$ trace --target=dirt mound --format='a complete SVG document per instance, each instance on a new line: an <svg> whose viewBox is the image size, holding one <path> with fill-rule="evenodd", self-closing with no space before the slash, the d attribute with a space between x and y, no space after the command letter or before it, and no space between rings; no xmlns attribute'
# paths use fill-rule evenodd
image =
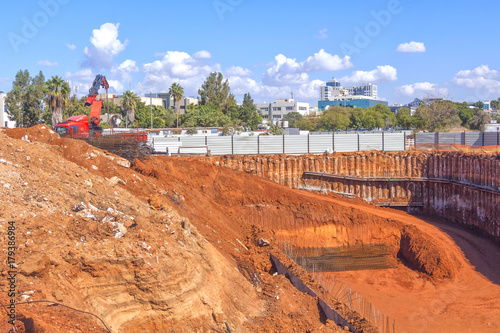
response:
<svg viewBox="0 0 500 333"><path fill-rule="evenodd" d="M5 133L11 138L28 140L43 143L55 144L59 144L60 136L56 132L52 130L46 125L41 124L28 128L4 128Z"/></svg>
<svg viewBox="0 0 500 333"><path fill-rule="evenodd" d="M38 301L45 300L58 302L97 315L115 332L166 331L224 331L226 321L233 331L242 332L333 332L343 330L323 321L315 300L298 292L285 278L271 275L270 251L280 251L274 244L264 249L256 246L257 236L273 238L268 232L240 222L235 216L216 217L219 211L208 205L199 216L195 211L185 215L187 193L174 181L167 186L157 178L140 174L118 157L76 140L51 138L52 132L40 126L34 129L0 131L0 137L4 143L0 149L0 221L0 238L7 238L5 222L13 219L17 224L18 300ZM41 330L73 331L78 323L56 308L39 303L18 306L18 314L33 320L33 325ZM104 331L104 327L95 317L74 315L83 331ZM0 287L4 289L7 272L2 269ZM195 197L204 201L204 193L198 193ZM8 300L2 297L1 301L4 305ZM149 161L146 165L159 162Z"/></svg>

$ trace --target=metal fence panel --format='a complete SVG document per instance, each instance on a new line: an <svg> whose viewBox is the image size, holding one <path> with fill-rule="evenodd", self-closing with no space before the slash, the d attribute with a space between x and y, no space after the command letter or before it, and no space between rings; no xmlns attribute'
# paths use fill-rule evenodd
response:
<svg viewBox="0 0 500 333"><path fill-rule="evenodd" d="M498 143L498 133L496 132L485 132L484 135L484 145L486 146L493 145L497 145Z"/></svg>
<svg viewBox="0 0 500 333"><path fill-rule="evenodd" d="M309 136L309 143L310 153L323 153L327 151L328 149L332 149L333 151L333 146L332 133L328 134L312 135Z"/></svg>
<svg viewBox="0 0 500 333"><path fill-rule="evenodd" d="M405 133L385 133L384 136L384 150L387 151L401 151L405 150Z"/></svg>
<svg viewBox="0 0 500 333"><path fill-rule="evenodd" d="M381 150L383 149L382 142L382 133L371 134L367 134L361 133L363 134L359 134L359 147L361 151L372 150Z"/></svg>
<svg viewBox="0 0 500 333"><path fill-rule="evenodd" d="M463 132L453 132L451 133L439 133L439 143L442 144L454 144L459 145L463 144L463 139L462 141L463 136Z"/></svg>
<svg viewBox="0 0 500 333"><path fill-rule="evenodd" d="M258 147L257 145L259 140L257 136L245 136L241 137L235 136L233 140L234 144L234 154L246 155L247 154L258 154Z"/></svg>
<svg viewBox="0 0 500 333"><path fill-rule="evenodd" d="M183 144L180 142L178 138L153 137L155 138L151 138L151 143L153 147L155 152L165 153L168 146L170 154L171 153L177 153L178 151L178 147Z"/></svg>
<svg viewBox="0 0 500 333"><path fill-rule="evenodd" d="M358 135L356 134L335 134L335 140L334 138L335 145L334 150L337 152L349 152L358 151Z"/></svg>
<svg viewBox="0 0 500 333"><path fill-rule="evenodd" d="M273 136L269 135L271 136L260 136L260 154L282 154L283 152L283 136Z"/></svg>
<svg viewBox="0 0 500 333"><path fill-rule="evenodd" d="M436 133L416 133L415 136L415 144L427 144L431 143L432 144L436 143Z"/></svg>
<svg viewBox="0 0 500 333"><path fill-rule="evenodd" d="M231 136L209 136L207 139L209 151L211 155L217 155L232 154L231 140Z"/></svg>
<svg viewBox="0 0 500 333"><path fill-rule="evenodd" d="M182 146L205 146L206 144L206 140L205 142L206 137L204 136L184 136L186 137L181 137L181 142L182 140L183 144Z"/></svg>
<svg viewBox="0 0 500 333"><path fill-rule="evenodd" d="M477 132L470 132L466 133L466 145L482 146L483 139L482 136L483 133Z"/></svg>
<svg viewBox="0 0 500 333"><path fill-rule="evenodd" d="M289 136L285 136L285 153L288 154L307 154L308 152L308 136L306 135L287 135Z"/></svg>

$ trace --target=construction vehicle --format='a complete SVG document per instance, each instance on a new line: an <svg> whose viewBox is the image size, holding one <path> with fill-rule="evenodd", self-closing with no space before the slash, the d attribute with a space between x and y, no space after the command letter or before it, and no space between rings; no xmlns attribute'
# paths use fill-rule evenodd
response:
<svg viewBox="0 0 500 333"><path fill-rule="evenodd" d="M108 91L109 85L105 77L99 74L95 78L91 87L89 90L89 94L85 103L86 106L91 106L90 116L82 115L72 116L68 118L63 122L56 125L54 129L60 136L79 137L94 137L99 138L102 133L102 127L99 126L101 112L103 101L96 99L100 87L106 88L106 94Z"/></svg>
<svg viewBox="0 0 500 333"><path fill-rule="evenodd" d="M96 99L100 88L105 88L107 94L109 87L108 81L104 76L99 74L95 78L89 91L85 104L85 106L91 106L90 116L82 115L71 116L64 121L56 125L54 129L60 136L76 138L101 138L103 130L99 125L101 112L103 101ZM119 136L124 139L130 139L142 141L147 141L148 132L134 132L130 133L120 133Z"/></svg>
<svg viewBox="0 0 500 333"><path fill-rule="evenodd" d="M71 116L64 121L56 125L53 129L62 137L67 137L85 140L90 144L109 151L117 155L130 159L151 154L153 150L148 143L148 132L131 132L123 132L113 133L113 127L105 136L102 127L99 126L101 112L103 101L97 99L98 92L101 87L105 88L107 94L109 85L106 79L103 75L97 75L94 80L85 103L86 106L91 106L90 116L82 115Z"/></svg>

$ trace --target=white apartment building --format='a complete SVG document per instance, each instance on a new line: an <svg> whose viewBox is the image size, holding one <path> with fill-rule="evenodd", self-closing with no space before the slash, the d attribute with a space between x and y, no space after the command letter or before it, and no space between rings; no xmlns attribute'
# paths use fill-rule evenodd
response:
<svg viewBox="0 0 500 333"><path fill-rule="evenodd" d="M377 86L370 83L365 83L360 86L342 87L341 83L333 78L327 82L325 86L320 86L320 101L328 101L337 100L349 97L358 96L362 96L368 99L375 99L378 97Z"/></svg>
<svg viewBox="0 0 500 333"><path fill-rule="evenodd" d="M275 122L282 121L284 116L289 113L293 112L297 112L304 116L309 115L309 103L302 102L298 102L293 99L289 98L290 99L278 99L274 102L270 103L256 103L256 108L261 111L262 116L265 123L270 121Z"/></svg>
<svg viewBox="0 0 500 333"><path fill-rule="evenodd" d="M5 104L5 99L6 95L2 92L0 90L0 127L7 127L11 128L15 127L15 121L11 121L7 113L7 110Z"/></svg>

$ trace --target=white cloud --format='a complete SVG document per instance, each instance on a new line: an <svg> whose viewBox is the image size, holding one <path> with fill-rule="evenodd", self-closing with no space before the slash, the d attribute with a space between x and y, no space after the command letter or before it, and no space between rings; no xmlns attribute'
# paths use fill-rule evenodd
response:
<svg viewBox="0 0 500 333"><path fill-rule="evenodd" d="M193 53L193 58L200 59L207 59L211 58L211 54L207 51L206 50L202 50L200 51L199 51L194 54Z"/></svg>
<svg viewBox="0 0 500 333"><path fill-rule="evenodd" d="M321 49L320 51L309 57L304 62L300 64L302 66L302 70L306 72L325 71L330 71L341 70L353 67L353 65L350 61L350 57L348 56L341 58L337 55L332 55L328 53Z"/></svg>
<svg viewBox="0 0 500 333"><path fill-rule="evenodd" d="M117 67L113 67L111 70L111 75L115 77L119 77L122 81L129 82L132 80L131 73L138 72L139 68L136 66L136 62L132 60L128 59L121 64Z"/></svg>
<svg viewBox="0 0 500 333"><path fill-rule="evenodd" d="M246 93L250 93L253 99L257 101L261 101L265 100L268 101L283 97L289 95L292 90L289 86L276 87L264 85L248 77L233 76L228 77L229 84L231 88L232 93L236 95L242 95Z"/></svg>
<svg viewBox="0 0 500 333"><path fill-rule="evenodd" d="M295 58L288 58L282 54L278 54L275 58L275 63L262 75L262 82L267 85L274 86L283 86L293 84L304 84L308 82L309 78L308 72L323 71L331 71L345 69L352 67L349 56L341 58L337 55L331 55L322 49L317 53L308 57L304 62L297 62Z"/></svg>
<svg viewBox="0 0 500 333"><path fill-rule="evenodd" d="M53 62L52 62L48 60L41 60L37 62L37 65L42 66L57 66L59 65L57 61Z"/></svg>
<svg viewBox="0 0 500 333"><path fill-rule="evenodd" d="M316 36L316 38L320 39L324 39L328 38L327 31L328 31L325 27L325 29L320 30Z"/></svg>
<svg viewBox="0 0 500 333"><path fill-rule="evenodd" d="M72 80L85 81L92 83L95 77L91 69L84 69L74 73L66 72L66 79Z"/></svg>
<svg viewBox="0 0 500 333"><path fill-rule="evenodd" d="M112 93L120 94L121 93L124 91L124 86L120 81L116 80L108 80L109 86L109 92Z"/></svg>
<svg viewBox="0 0 500 333"><path fill-rule="evenodd" d="M159 92L167 92L173 82L178 82L184 89L185 96L197 96L197 92L203 82L211 72L218 72L222 70L219 64L210 65L205 63L205 60L210 53L203 51L195 53L196 57L192 56L186 52L172 51L168 51L161 60L157 60L151 63L147 63L143 65L143 70L145 74L144 80L138 84L137 88L140 93Z"/></svg>
<svg viewBox="0 0 500 333"><path fill-rule="evenodd" d="M410 53L420 52L424 52L427 50L424 44L425 43L412 41L408 43L403 43L399 45L398 46L396 50L397 52Z"/></svg>
<svg viewBox="0 0 500 333"><path fill-rule="evenodd" d="M351 75L340 78L339 80L343 86L365 83L372 83L391 82L397 80L397 69L389 65L385 65L383 66L379 66L375 69L370 71L354 71Z"/></svg>
<svg viewBox="0 0 500 333"><path fill-rule="evenodd" d="M267 85L276 86L283 86L289 84L300 84L308 82L309 77L307 73L302 72L300 64L296 62L296 59L288 58L281 54L280 54L275 57L276 63L272 66L263 74L262 78L262 82Z"/></svg>
<svg viewBox="0 0 500 333"><path fill-rule="evenodd" d="M315 100L319 99L319 87L323 85L325 85L325 81L319 80L313 80L305 84L300 85L300 86L296 94L296 97L301 99L310 100Z"/></svg>
<svg viewBox="0 0 500 333"><path fill-rule="evenodd" d="M76 49L76 45L67 43L65 44L68 49L72 50L72 51Z"/></svg>
<svg viewBox="0 0 500 333"><path fill-rule="evenodd" d="M491 69L486 65L482 65L472 70L462 70L455 74L454 78L451 81L457 85L462 86L467 88L481 90L484 92L491 94L500 94L500 82L494 79L500 76L500 74L498 71Z"/></svg>
<svg viewBox="0 0 500 333"><path fill-rule="evenodd" d="M253 74L251 70L237 66L232 66L225 70L225 75L228 76L234 76L247 77L252 75Z"/></svg>
<svg viewBox="0 0 500 333"><path fill-rule="evenodd" d="M85 47L84 52L86 59L83 64L85 67L98 68L110 68L112 65L112 60L125 49L128 42L128 40L122 43L118 38L118 29L120 24L104 23L106 24L101 25L100 29L94 29L92 36L90 39L92 46L88 47Z"/></svg>
<svg viewBox="0 0 500 333"><path fill-rule="evenodd" d="M418 82L408 85L404 85L396 88L396 94L404 96L413 97L425 97L430 96L447 97L448 93L448 88L439 88L437 84L432 83L428 82Z"/></svg>
<svg viewBox="0 0 500 333"><path fill-rule="evenodd" d="M10 78L6 77L2 78L1 76L0 78L0 83L6 83L10 81Z"/></svg>

